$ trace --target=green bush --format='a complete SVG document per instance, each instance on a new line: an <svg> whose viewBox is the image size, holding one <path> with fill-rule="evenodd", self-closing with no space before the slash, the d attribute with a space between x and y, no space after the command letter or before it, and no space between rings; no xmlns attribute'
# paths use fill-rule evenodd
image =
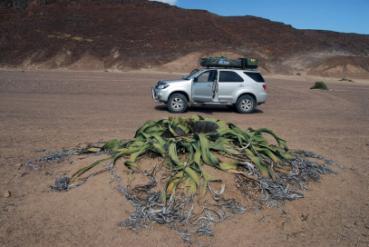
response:
<svg viewBox="0 0 369 247"><path fill-rule="evenodd" d="M325 82L321 81L317 81L310 89L315 89L324 90L328 90L328 88Z"/></svg>

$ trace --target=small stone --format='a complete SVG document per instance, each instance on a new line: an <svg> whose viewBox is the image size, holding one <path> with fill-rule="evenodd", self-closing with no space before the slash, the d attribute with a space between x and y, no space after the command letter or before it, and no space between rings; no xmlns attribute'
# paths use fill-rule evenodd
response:
<svg viewBox="0 0 369 247"><path fill-rule="evenodd" d="M63 176L56 178L54 186L52 186L53 189L57 191L67 191L69 187L70 179L68 176Z"/></svg>
<svg viewBox="0 0 369 247"><path fill-rule="evenodd" d="M352 226L351 224L345 224L344 227L349 229L353 227Z"/></svg>
<svg viewBox="0 0 369 247"><path fill-rule="evenodd" d="M12 197L11 196L11 192L9 191L7 191L3 193L3 197L6 198Z"/></svg>
<svg viewBox="0 0 369 247"><path fill-rule="evenodd" d="M301 221L306 221L308 219L309 215L308 214L304 215L306 214L301 214L300 219L301 217Z"/></svg>

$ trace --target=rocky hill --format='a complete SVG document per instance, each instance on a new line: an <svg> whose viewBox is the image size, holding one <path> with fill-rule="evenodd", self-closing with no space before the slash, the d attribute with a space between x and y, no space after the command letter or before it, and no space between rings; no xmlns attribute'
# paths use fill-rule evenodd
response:
<svg viewBox="0 0 369 247"><path fill-rule="evenodd" d="M0 67L52 68L62 68L88 70L101 70L112 69L125 70L143 68L163 69L173 71L187 71L196 66L199 57L207 55L225 55L233 57L252 56L260 59L262 68L265 72L283 74L309 74L340 77L369 77L369 36L365 35L313 30L298 30L289 25L251 16L227 17L220 16L201 10L188 10L160 3L142 0L98 1L31 1L25 9L15 9L3 4L0 10Z"/></svg>

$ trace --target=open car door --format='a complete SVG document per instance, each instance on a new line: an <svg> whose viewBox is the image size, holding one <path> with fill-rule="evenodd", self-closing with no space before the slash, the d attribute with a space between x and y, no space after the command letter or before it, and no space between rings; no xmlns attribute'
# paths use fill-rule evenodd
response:
<svg viewBox="0 0 369 247"><path fill-rule="evenodd" d="M192 97L193 101L202 103L205 102L209 102L213 101L214 96L215 96L217 85L216 86L217 80L217 70L207 70L202 73L193 80L192 87Z"/></svg>

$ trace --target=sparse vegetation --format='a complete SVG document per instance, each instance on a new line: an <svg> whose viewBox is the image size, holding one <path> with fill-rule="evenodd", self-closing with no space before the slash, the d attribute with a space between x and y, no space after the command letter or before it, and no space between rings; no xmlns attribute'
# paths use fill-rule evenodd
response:
<svg viewBox="0 0 369 247"><path fill-rule="evenodd" d="M342 78L338 81L343 81L352 82L354 81L345 77Z"/></svg>
<svg viewBox="0 0 369 247"><path fill-rule="evenodd" d="M323 81L318 81L309 89L315 89L324 90L328 90L328 88L325 82Z"/></svg>

